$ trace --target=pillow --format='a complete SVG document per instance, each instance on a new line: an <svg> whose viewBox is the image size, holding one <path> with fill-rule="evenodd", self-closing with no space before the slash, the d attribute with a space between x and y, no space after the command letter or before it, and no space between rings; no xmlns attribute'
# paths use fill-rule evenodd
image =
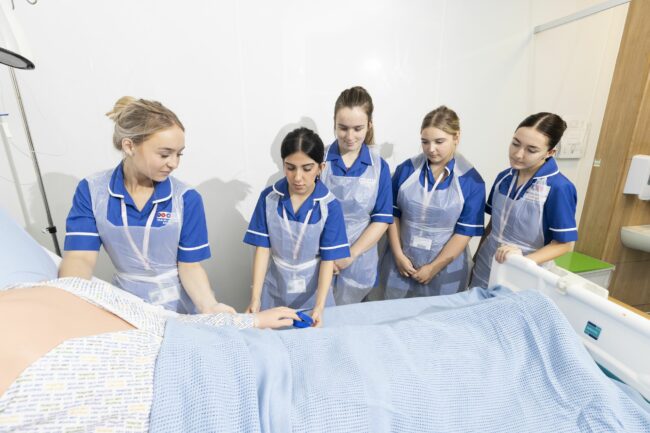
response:
<svg viewBox="0 0 650 433"><path fill-rule="evenodd" d="M13 284L43 281L57 278L57 266L42 246L38 243L0 207L0 233L2 233L0 244L0 288Z"/></svg>

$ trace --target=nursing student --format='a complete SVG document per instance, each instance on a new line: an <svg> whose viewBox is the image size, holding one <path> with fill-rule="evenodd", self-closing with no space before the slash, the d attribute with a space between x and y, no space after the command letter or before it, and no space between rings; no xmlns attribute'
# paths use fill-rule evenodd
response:
<svg viewBox="0 0 650 433"><path fill-rule="evenodd" d="M256 247L254 256L251 299L247 312L252 313L278 306L288 306L295 309L309 309L315 326L321 326L323 308L334 305L334 299L330 289L335 261L350 257L350 251L340 203L319 178L324 165L324 145L316 133L306 128L298 128L288 134L282 142L281 151L285 177L263 191L260 196L243 241Z"/></svg>
<svg viewBox="0 0 650 433"><path fill-rule="evenodd" d="M76 190L66 224L65 253L59 269L59 277L79 277L91 279L100 248L103 244L117 271L113 278L113 284L151 303L181 313L204 313L235 312L230 306L216 302L207 275L200 262L210 257L207 229L202 200L198 192L169 175L178 167L185 146L184 127L176 115L159 102L123 96L107 115L114 122L113 145L124 157L115 168L95 174L81 181Z"/></svg>
<svg viewBox="0 0 650 433"><path fill-rule="evenodd" d="M559 170L553 155L566 127L566 123L556 114L542 112L529 116L520 123L515 132L509 147L510 168L498 174L487 201L486 212L491 214L491 220L477 252L471 285L487 287L493 257L502 263L509 254L523 255L541 265L546 264L561 255L572 250L574 242L578 239L575 217L577 198L576 188Z"/></svg>
<svg viewBox="0 0 650 433"><path fill-rule="evenodd" d="M335 261L334 268L333 292L337 305L361 302L376 284L378 267L377 243L393 220L392 211L392 197L389 166L372 148L374 141L373 117L373 100L364 88L358 86L344 90L336 101L334 111L334 126L336 139L326 150L326 164L321 177L323 182L341 203L348 237L350 241L350 256Z"/></svg>
<svg viewBox="0 0 650 433"><path fill-rule="evenodd" d="M385 298L390 299L451 294L467 289L471 270L471 263L468 246L471 237L482 235L484 230L485 183L473 165L457 151L460 138L460 125L457 113L445 106L440 106L426 115L422 122L420 134L422 152L399 165L393 176L394 214L395 220L388 230L390 249L383 260L388 271L385 283Z"/></svg>

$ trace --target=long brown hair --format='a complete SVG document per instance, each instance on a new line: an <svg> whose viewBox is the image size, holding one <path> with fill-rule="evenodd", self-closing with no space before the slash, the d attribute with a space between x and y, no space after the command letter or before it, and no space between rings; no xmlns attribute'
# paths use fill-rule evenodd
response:
<svg viewBox="0 0 650 433"><path fill-rule="evenodd" d="M374 145L374 130L372 121L372 117L374 106L370 95L362 86L356 86L345 90L340 94L336 101L334 111L334 120L336 123L336 115L340 109L347 107L347 108L362 107L368 118L368 130L364 141L368 145Z"/></svg>

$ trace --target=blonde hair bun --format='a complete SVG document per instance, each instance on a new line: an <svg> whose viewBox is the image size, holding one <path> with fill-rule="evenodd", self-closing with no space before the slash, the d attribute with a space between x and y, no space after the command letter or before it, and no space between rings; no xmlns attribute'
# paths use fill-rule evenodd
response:
<svg viewBox="0 0 650 433"><path fill-rule="evenodd" d="M176 115L170 110L159 102L151 100L139 99L129 96L124 96L117 100L112 110L106 114L115 124L113 136L113 145L118 150L122 150L122 143L124 139L128 139L136 146L140 144L151 136L159 131L175 126L177 126L183 131L185 130L182 124Z"/></svg>
<svg viewBox="0 0 650 433"><path fill-rule="evenodd" d="M106 113L106 116L110 118L111 120L116 121L117 117L123 112L126 107L137 100L135 97L129 96L123 96L116 101L112 110Z"/></svg>
<svg viewBox="0 0 650 433"><path fill-rule="evenodd" d="M460 122L457 113L453 110L444 105L442 105L427 114L422 121L421 131L429 127L434 127L441 130L450 135L456 135L460 133Z"/></svg>

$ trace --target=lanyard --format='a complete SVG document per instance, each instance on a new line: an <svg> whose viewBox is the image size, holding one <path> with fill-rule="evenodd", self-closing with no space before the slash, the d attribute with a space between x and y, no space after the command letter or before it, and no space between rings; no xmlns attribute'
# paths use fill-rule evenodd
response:
<svg viewBox="0 0 650 433"><path fill-rule="evenodd" d="M283 219L286 228L293 242L295 243L293 253L293 259L296 260L309 222L311 216L315 205L318 203L314 199L314 206L309 210L301 227L297 239L294 239L293 232L288 219L284 205L282 205L283 213Z"/></svg>
<svg viewBox="0 0 650 433"><path fill-rule="evenodd" d="M152 270L147 258L151 228L155 214L156 214L158 203L155 203L149 215L145 228L143 240L142 250L138 249L130 233L128 225L127 212L124 198L121 198L121 215L125 234L133 251L135 252L146 270Z"/></svg>

